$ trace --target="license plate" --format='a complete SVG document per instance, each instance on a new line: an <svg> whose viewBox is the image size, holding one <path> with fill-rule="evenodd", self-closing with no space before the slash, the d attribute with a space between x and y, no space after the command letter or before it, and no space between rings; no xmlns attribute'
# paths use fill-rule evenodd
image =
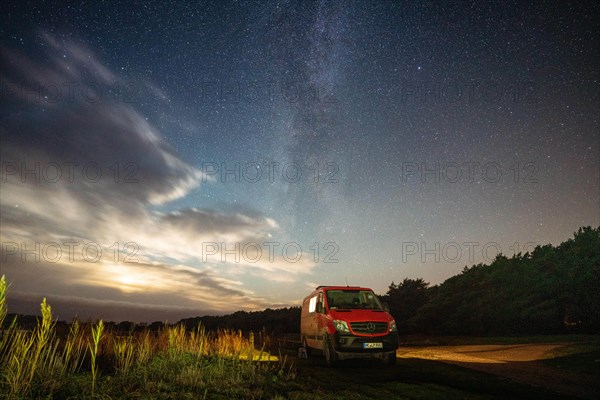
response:
<svg viewBox="0 0 600 400"><path fill-rule="evenodd" d="M363 344L363 348L367 349L378 348L383 348L383 343L379 342L375 342L373 343L365 343Z"/></svg>

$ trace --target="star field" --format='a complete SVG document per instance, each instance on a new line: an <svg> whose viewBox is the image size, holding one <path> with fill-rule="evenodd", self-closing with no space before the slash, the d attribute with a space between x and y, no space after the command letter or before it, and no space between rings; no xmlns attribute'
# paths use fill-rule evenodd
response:
<svg viewBox="0 0 600 400"><path fill-rule="evenodd" d="M561 243L581 226L600 226L599 29L597 4L462 3L451 7L441 3L245 1L188 3L151 1L138 5L102 1L61 5L22 1L3 4L1 33L3 98L1 113L3 162L114 161L139 167L139 184L125 188L107 183L103 190L89 189L90 184L34 186L17 180L2 181L2 242L26 239L46 242L55 237L74 237L103 243L138 242L142 261L130 275L149 275L135 285L106 281L82 267L70 276L47 282L48 296L112 300L125 309L157 303L150 295L159 294L162 309L146 318L189 314L189 308L212 312L295 304L313 284L357 283L383 293L391 281L420 277L436 285L471 264L490 261L481 249L491 243L508 256L534 244ZM196 240L247 243L266 240L299 244L305 256L301 262L266 261L259 266L203 260L196 252L203 242ZM97 104L27 102L9 94L4 86L70 79L90 88L96 82L109 89ZM26 294L41 290L20 265L5 263L2 269L12 279L22 307L29 305ZM74 213L88 217L56 226L41 216L52 214L64 192ZM184 274L194 277L203 293L227 293L234 300L225 305L210 295L187 294L168 301L170 292L192 293ZM168 276L173 270L174 284L157 285L151 276ZM51 200L44 210L36 205L42 192ZM458 260L449 255L455 242L463 253ZM28 206L39 219L24 217ZM471 258L468 243L479 243ZM38 265L41 275L55 270Z"/></svg>

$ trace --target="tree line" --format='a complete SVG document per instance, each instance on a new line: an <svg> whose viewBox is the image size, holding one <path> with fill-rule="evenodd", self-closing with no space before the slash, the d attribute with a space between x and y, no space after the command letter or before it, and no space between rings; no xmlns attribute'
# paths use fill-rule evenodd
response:
<svg viewBox="0 0 600 400"><path fill-rule="evenodd" d="M388 306L391 314L396 320L400 333L455 335L503 335L526 334L600 333L600 228L582 227L571 238L557 246L549 245L537 246L533 251L508 257L500 254L491 263L466 266L461 273L433 286L421 279L405 279L397 284L392 281L385 294L379 296ZM281 309L250 312L240 311L229 315L200 317L183 320L190 327L200 322L209 329L226 328L257 331L264 330L271 334L298 332L300 321L300 306Z"/></svg>
<svg viewBox="0 0 600 400"><path fill-rule="evenodd" d="M401 331L411 333L494 335L511 334L550 334L571 332L588 333L600 333L600 228L583 227L579 229L572 238L556 246L549 245L537 246L531 253L517 254L509 258L500 253L490 265L479 264L464 268L461 274L451 277L439 285L430 287L423 279L405 279L399 284L391 284L382 299L388 303Z"/></svg>
<svg viewBox="0 0 600 400"><path fill-rule="evenodd" d="M538 246L531 252L517 254L509 258L500 254L490 263L465 266L461 274L450 277L441 284L432 286L421 278L413 279L406 278L397 284L392 281L386 293L379 296L388 306L401 334L481 335L542 334L575 333L600 333L600 228L583 227L574 233L574 237L556 246L548 245ZM178 322L193 330L201 323L207 330L229 329L258 332L273 335L299 332L301 307L284 308L250 312L242 311L220 316L206 316L183 319ZM140 325L125 321L118 323L106 323L116 330L131 331L141 329L160 330L166 325L158 321ZM21 316L20 321L22 325L36 322L35 317Z"/></svg>

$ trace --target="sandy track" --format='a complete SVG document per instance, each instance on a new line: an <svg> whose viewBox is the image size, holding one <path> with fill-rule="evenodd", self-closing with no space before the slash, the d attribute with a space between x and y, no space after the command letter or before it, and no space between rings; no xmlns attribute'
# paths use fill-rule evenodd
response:
<svg viewBox="0 0 600 400"><path fill-rule="evenodd" d="M598 378L591 375L577 374L571 371L562 370L544 365L540 360L554 358L556 353L572 345L572 343L548 343L544 344L488 345L429 346L425 347L400 347L397 353L400 358L417 358L433 360L459 365L483 372L489 373L521 383L552 390L558 393L589 399L595 399L596 394L600 391L600 384L594 381Z"/></svg>

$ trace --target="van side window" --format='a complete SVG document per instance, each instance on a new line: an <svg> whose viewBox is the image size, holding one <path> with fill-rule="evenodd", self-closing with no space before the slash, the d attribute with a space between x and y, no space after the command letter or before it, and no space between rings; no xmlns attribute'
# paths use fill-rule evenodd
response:
<svg viewBox="0 0 600 400"><path fill-rule="evenodd" d="M325 313L323 301L323 294L321 291L318 295L317 307L316 308L318 313Z"/></svg>
<svg viewBox="0 0 600 400"><path fill-rule="evenodd" d="M318 296L315 296L311 298L309 302L309 313L314 313L316 309L317 297Z"/></svg>

